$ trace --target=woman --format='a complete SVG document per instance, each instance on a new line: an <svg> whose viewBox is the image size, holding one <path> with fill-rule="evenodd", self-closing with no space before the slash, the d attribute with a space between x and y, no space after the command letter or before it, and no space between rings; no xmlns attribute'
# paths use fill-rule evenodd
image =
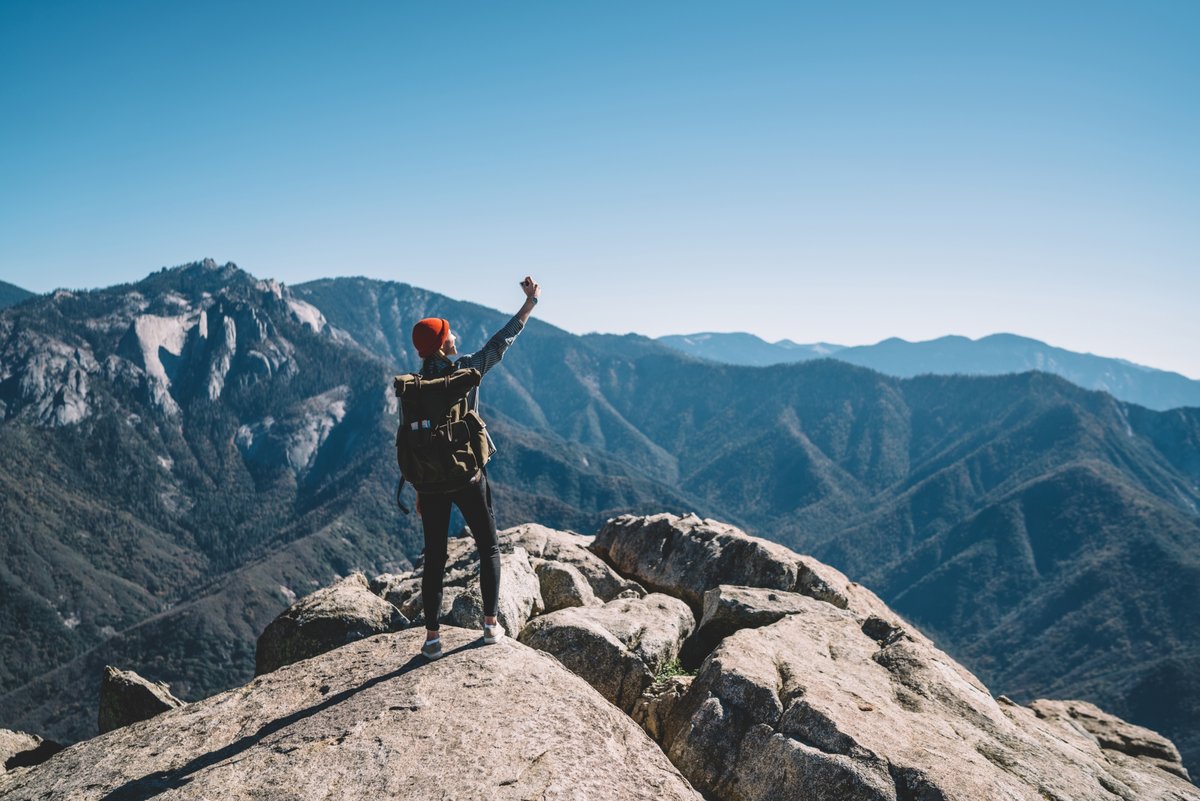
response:
<svg viewBox="0 0 1200 801"><path fill-rule="evenodd" d="M501 567L496 527L486 470L481 470L467 486L452 493L417 495L417 509L422 518L425 546L422 582L422 596L426 629L426 640L421 653L430 659L438 659L442 654L439 632L439 614L442 601L444 572L447 556L449 523L452 503L457 505L473 535L481 561L480 586L484 608L484 643L494 643L504 636L505 631L496 618ZM439 318L423 318L414 327L412 334L413 343L424 362L419 374L425 378L436 378L460 368L475 368L483 375L498 362L523 328L539 298L540 286L527 275L521 284L526 300L516 315L477 352L457 359L456 338L447 320ZM468 393L469 409L478 410L478 386Z"/></svg>

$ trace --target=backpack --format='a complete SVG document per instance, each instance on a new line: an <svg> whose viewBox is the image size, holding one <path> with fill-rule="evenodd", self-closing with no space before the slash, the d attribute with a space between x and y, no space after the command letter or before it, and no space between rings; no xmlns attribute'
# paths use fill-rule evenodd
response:
<svg viewBox="0 0 1200 801"><path fill-rule="evenodd" d="M484 421L476 411L469 409L467 394L481 382L481 372L473 368L460 368L440 378L424 378L417 374L396 375L393 386L401 405L401 415L396 437L397 458L402 476L397 492L397 503L405 481L411 483L418 493L448 493L462 488L471 482L493 453Z"/></svg>

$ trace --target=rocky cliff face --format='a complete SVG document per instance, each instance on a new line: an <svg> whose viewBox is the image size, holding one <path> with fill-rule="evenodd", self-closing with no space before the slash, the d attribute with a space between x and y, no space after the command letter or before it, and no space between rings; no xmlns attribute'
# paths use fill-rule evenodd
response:
<svg viewBox="0 0 1200 801"><path fill-rule="evenodd" d="M73 425L92 415L103 400L88 390L97 385L121 388L113 394L120 400L123 388L146 402L148 406L174 417L194 395L217 401L231 381L245 387L279 374L294 375L298 370L294 343L280 326L296 324L338 340L346 336L329 326L320 312L275 281L255 279L232 265L205 261L153 275L139 283L95 292L61 291L0 320L0 390L4 419L23 417L47 426Z"/></svg>
<svg viewBox="0 0 1200 801"><path fill-rule="evenodd" d="M13 726L37 728L65 742L94 734L96 681L77 681L86 659L88 673L110 662L144 669L137 654L157 651L160 666L190 662L190 679L168 667L157 677L174 682L192 697L244 683L255 637L292 591L307 592L329 580L337 549L379 566L403 563L413 528L398 527L386 489L371 503L356 497L356 485L387 486L396 472L389 442L396 426L385 404L387 368L339 338L315 309L277 282L257 279L232 265L205 261L152 274L136 284L39 296L0 313L0 518L4 520L0 580L0 715ZM235 572L251 563L258 570L281 558L293 564L254 578ZM209 642L178 650L169 641L193 639L203 629ZM206 619L183 610L207 595L210 606ZM297 566L295 556L305 545L322 554ZM283 554L279 546L315 535L323 544L304 543ZM386 528L389 534L367 545L365 532ZM28 683L46 681L58 688L47 695ZM35 712L39 696L62 705Z"/></svg>
<svg viewBox="0 0 1200 801"><path fill-rule="evenodd" d="M888 801L1027 799L1031 801L1200 800L1169 741L1082 703L1044 701L1025 706L991 695L979 681L868 591L826 565L716 521L665 515L614 518L593 538L528 524L503 532L502 621L514 636L483 646L473 602L478 568L466 540L452 542L441 659L430 662L418 654L423 635L418 602L420 569L365 581L355 576L302 600L284 618L306 626L274 626L271 648L288 662L245 685L68 747L37 766L13 768L0 777L2 799L284 798L717 799L724 801L856 799ZM381 597L396 610L386 627L362 626L378 619ZM699 664L694 674L680 668L679 654L689 649ZM305 641L299 651L279 642L289 630Z"/></svg>

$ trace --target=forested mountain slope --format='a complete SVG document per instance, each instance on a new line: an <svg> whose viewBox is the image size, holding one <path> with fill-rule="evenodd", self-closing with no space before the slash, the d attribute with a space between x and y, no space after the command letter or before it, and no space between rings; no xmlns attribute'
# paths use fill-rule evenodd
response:
<svg viewBox="0 0 1200 801"><path fill-rule="evenodd" d="M718 365L681 355L641 336L574 336L535 319L482 388L483 409L501 448L490 468L501 526L533 520L590 534L615 512L673 510L714 515L829 562L874 589L1000 691L1017 696L1081 696L1174 738L1194 766L1198 753L1200 638L1194 622L1200 584L1200 411L1153 412L1044 374L899 379L831 360L765 368ZM96 676L106 662L136 669L193 699L243 682L253 669L253 638L292 598L353 568L375 573L415 561L421 549L418 521L395 511L393 374L417 366L407 338L416 318L431 315L450 318L464 353L481 346L509 315L389 282L337 278L289 288L211 261L153 274L139 283L86 293L58 292L0 312L0 501L6 526L0 573L0 724L72 740L92 733Z"/></svg>
<svg viewBox="0 0 1200 801"><path fill-rule="evenodd" d="M4 281L0 281L0 308L14 305L34 296L34 293Z"/></svg>

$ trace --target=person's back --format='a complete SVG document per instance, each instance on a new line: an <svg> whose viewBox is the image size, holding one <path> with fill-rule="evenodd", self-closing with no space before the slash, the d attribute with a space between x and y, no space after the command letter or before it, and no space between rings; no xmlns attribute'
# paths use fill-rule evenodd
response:
<svg viewBox="0 0 1200 801"><path fill-rule="evenodd" d="M422 570L422 596L427 639L421 652L433 660L441 656L438 619L442 600L442 589L447 552L451 503L458 506L475 541L481 559L480 586L484 608L484 642L493 643L505 634L497 620L500 568L499 550L489 482L485 465L460 487L440 492L418 491L417 508L423 522L425 549ZM478 370L481 382L484 375L498 363L524 327L540 294L540 287L528 276L520 283L527 299L517 314L478 351L458 358L457 340L447 320L440 318L423 318L414 327L412 334L413 343L423 361L418 375L422 378L439 378L464 368ZM479 387L477 383L468 390L466 404L468 411L478 415ZM483 425L482 431L490 455L497 448Z"/></svg>
<svg viewBox="0 0 1200 801"><path fill-rule="evenodd" d="M446 492L462 487L484 467L494 450L482 418L470 405L468 394L478 387L482 375L475 368L455 369L441 378L426 378L417 373L397 376L393 383L401 408L401 419L396 438L397 458L402 474L400 491L407 480L419 492Z"/></svg>

